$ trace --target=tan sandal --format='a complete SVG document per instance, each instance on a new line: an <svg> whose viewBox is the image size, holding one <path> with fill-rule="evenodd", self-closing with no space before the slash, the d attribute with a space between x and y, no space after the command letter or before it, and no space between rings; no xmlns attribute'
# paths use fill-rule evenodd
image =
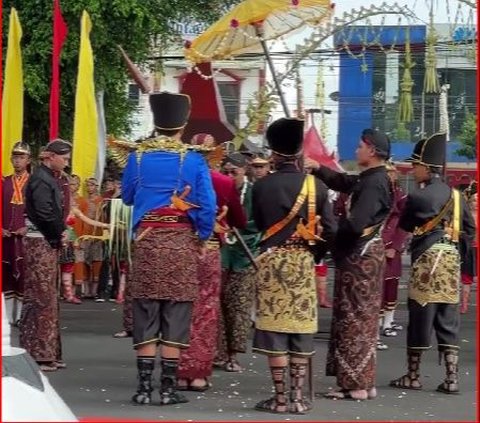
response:
<svg viewBox="0 0 480 423"><path fill-rule="evenodd" d="M389 386L392 387L404 389L417 390L421 390L423 387L418 378L414 378L409 376L410 375L403 375L403 376L397 379L390 381Z"/></svg>

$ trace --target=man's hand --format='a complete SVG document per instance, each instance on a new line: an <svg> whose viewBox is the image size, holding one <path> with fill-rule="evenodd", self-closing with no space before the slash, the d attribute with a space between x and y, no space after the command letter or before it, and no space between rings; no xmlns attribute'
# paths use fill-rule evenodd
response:
<svg viewBox="0 0 480 423"><path fill-rule="evenodd" d="M386 258L391 259L393 259L395 257L396 251L395 249L387 249L386 248L385 253Z"/></svg>
<svg viewBox="0 0 480 423"><path fill-rule="evenodd" d="M307 157L304 161L304 168L307 169L317 170L320 168L320 164L316 161L312 159Z"/></svg>
<svg viewBox="0 0 480 423"><path fill-rule="evenodd" d="M23 237L26 235L28 230L27 227L23 227L19 229L14 233L17 235Z"/></svg>
<svg viewBox="0 0 480 423"><path fill-rule="evenodd" d="M2 237L11 237L11 235L12 235L10 231L7 230L2 228Z"/></svg>

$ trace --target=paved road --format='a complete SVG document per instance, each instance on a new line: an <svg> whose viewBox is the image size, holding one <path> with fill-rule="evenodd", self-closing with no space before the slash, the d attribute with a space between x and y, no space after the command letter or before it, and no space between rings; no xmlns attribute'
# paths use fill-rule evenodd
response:
<svg viewBox="0 0 480 423"><path fill-rule="evenodd" d="M237 374L215 371L212 380L214 387L204 394L188 393L190 403L177 406L135 406L128 404L136 386L135 362L130 339L114 339L111 334L121 326L121 307L111 303L100 304L86 302L79 306L62 304L61 319L64 353L69 368L52 374L49 379L76 415L81 417L96 416L130 419L167 419L193 421L291 420L340 421L371 420L394 421L474 421L476 416L476 368L475 343L476 323L475 319L476 305L472 306L468 314L462 317L460 374L462 395L450 396L435 392L435 388L443 378L444 369L438 366L438 356L436 351L429 351L424 357L422 364L424 390L420 392L396 390L388 387L389 379L402 375L405 369L405 332L396 338L388 338L390 349L378 353L378 384L379 396L376 400L363 402L347 401L333 401L319 397L315 402L313 411L309 416L272 415L251 410L256 401L270 396L271 384L265 357L247 353L239 358L246 369L243 373ZM315 390L320 393L334 387L334 378L323 376L327 344L326 333L321 333L316 341L317 354L315 358ZM320 327L322 331L329 331L329 310L320 310ZM404 302L397 313L399 322L406 323L407 315ZM406 291L401 289L401 298L405 298Z"/></svg>

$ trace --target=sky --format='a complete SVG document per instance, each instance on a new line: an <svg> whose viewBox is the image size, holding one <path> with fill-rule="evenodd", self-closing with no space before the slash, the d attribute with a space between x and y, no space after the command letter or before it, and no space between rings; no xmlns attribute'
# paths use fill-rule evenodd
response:
<svg viewBox="0 0 480 423"><path fill-rule="evenodd" d="M398 3L406 6L413 11L417 19L413 21L401 16L401 25L409 24L424 25L429 22L429 12L433 1L434 23L445 23L466 22L471 8L459 0L405 0ZM331 110L332 114L326 115L327 123L327 131L325 139L327 145L331 150L336 148L338 111L338 103L329 98L329 94L338 90L339 76L338 59L334 58L325 61L324 69L325 97L326 95L325 108ZM304 90L304 103L306 108L315 107L315 89L317 80L318 62L305 61L300 71L303 80ZM379 6L381 2L376 2L360 0L339 0L335 5L335 17L341 17L344 12L351 12L353 8L359 10L362 6L367 8L374 4ZM294 86L285 86L284 90L289 108L293 111L296 107L296 91ZM311 31L304 31L288 38L285 43L292 49L308 35ZM385 15L385 25L397 25L399 21L399 15ZM273 115L274 120L284 114L279 106ZM382 17L371 17L372 24L380 25ZM275 61L275 66L282 70L284 61ZM321 48L330 48L333 41L329 40ZM318 128L321 124L318 117L316 123ZM273 49L283 49L283 45L276 48L274 44ZM388 1L387 5L393 5L394 1ZM361 25L362 21L357 23Z"/></svg>

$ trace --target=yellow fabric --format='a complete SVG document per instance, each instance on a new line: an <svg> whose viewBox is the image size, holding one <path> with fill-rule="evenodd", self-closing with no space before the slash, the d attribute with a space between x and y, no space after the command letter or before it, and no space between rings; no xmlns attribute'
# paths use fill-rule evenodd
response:
<svg viewBox="0 0 480 423"><path fill-rule="evenodd" d="M24 92L21 47L22 30L16 9L12 8L10 13L8 42L6 58L4 88L2 102L2 169L4 176L13 173L13 167L10 161L11 152L15 143L22 140L23 120L23 100Z"/></svg>
<svg viewBox="0 0 480 423"><path fill-rule="evenodd" d="M244 0L193 41L190 47L185 50L185 56L190 60L197 63L209 61L213 58L219 58L232 54L241 54L260 50L261 46L256 37L256 30L251 24L264 21L264 40L273 39L295 30L304 28L305 24L318 25L332 14L331 4L329 0L299 0L298 6L294 6L292 0ZM236 21L237 27L232 27L232 21Z"/></svg>
<svg viewBox="0 0 480 423"><path fill-rule="evenodd" d="M73 143L72 168L72 172L80 177L81 180L86 180L95 175L98 150L98 120L95 95L94 78L94 65L92 48L89 37L92 27L91 21L88 14L85 10L82 16L79 61L76 92Z"/></svg>
<svg viewBox="0 0 480 423"><path fill-rule="evenodd" d="M414 300L423 307L429 303L439 303L456 304L459 302L460 258L458 251L454 246L449 244L437 243L427 250L413 263L408 295L409 298Z"/></svg>
<svg viewBox="0 0 480 423"><path fill-rule="evenodd" d="M258 329L275 332L308 334L317 332L317 297L313 255L308 250L301 248L273 248L258 258L259 269L256 274L256 318L255 325Z"/></svg>

